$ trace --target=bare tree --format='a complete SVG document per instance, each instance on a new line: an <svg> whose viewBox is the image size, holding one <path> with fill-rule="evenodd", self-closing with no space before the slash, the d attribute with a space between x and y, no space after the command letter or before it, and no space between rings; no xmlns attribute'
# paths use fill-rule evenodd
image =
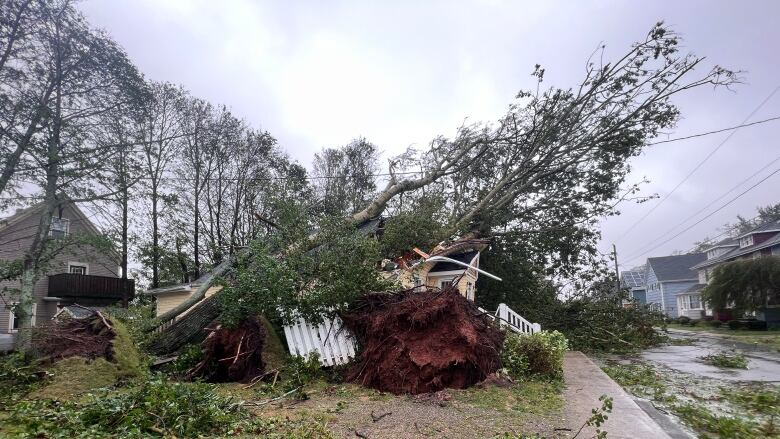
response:
<svg viewBox="0 0 780 439"><path fill-rule="evenodd" d="M151 256L152 279L151 288L159 288L160 248L160 216L165 195L165 187L167 179L171 177L170 168L179 149L182 135L182 108L185 96L184 91L180 88L168 83L151 83L152 97L145 109L143 125L144 182L151 205L150 213L151 227L151 243L149 249Z"/></svg>

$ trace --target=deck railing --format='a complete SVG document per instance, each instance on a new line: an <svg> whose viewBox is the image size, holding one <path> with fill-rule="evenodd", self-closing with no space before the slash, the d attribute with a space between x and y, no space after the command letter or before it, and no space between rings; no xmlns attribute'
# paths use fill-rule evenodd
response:
<svg viewBox="0 0 780 439"><path fill-rule="evenodd" d="M53 297L73 298L116 299L132 299L134 294L134 280L111 277L86 275L66 273L49 275L48 296Z"/></svg>

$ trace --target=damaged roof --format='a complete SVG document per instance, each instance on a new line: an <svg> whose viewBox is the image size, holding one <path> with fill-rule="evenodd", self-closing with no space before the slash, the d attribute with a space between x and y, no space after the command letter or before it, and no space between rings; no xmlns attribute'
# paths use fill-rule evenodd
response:
<svg viewBox="0 0 780 439"><path fill-rule="evenodd" d="M441 272L461 270L465 270L467 268L452 262L444 261L442 262L436 262L434 266L429 270L429 273L437 272ZM473 250L464 253L456 254L451 254L447 257L467 264L470 264L473 260L480 252Z"/></svg>

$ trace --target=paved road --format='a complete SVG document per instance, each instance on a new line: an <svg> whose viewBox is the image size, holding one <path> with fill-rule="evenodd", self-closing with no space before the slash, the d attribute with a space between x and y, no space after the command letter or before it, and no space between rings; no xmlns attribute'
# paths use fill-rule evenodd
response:
<svg viewBox="0 0 780 439"><path fill-rule="evenodd" d="M567 352L564 363L564 378L566 385L564 397L566 404L565 412L567 425L571 430L571 437L575 434L584 421L591 417L591 410L596 407L600 407L599 397L605 394L613 398L613 410L602 429L608 431L608 438L635 439L668 439L672 437L641 408L637 404L618 384L611 379L596 365L581 352ZM594 437L595 429L591 427L586 427L579 437Z"/></svg>
<svg viewBox="0 0 780 439"><path fill-rule="evenodd" d="M758 349L748 349L749 346L711 337L704 337L694 332L676 331L670 333L671 338L693 338L697 340L692 346L662 346L644 351L642 356L644 360L671 368L679 371L707 377L725 380L740 381L780 382L780 354L768 350ZM743 353L748 358L748 369L723 369L703 363L699 358L703 356L724 351L734 351Z"/></svg>

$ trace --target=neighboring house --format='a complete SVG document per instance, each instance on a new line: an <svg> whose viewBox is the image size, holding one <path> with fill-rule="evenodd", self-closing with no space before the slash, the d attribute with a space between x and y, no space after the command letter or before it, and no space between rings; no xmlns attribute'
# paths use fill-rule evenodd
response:
<svg viewBox="0 0 780 439"><path fill-rule="evenodd" d="M719 265L729 262L745 259L752 259L771 255L780 256L780 219L762 224L734 238L727 238L708 248L706 254L706 259L691 267L698 272L698 283L690 289L687 295L692 298L698 295L700 300L701 291L711 278L713 270ZM771 304L756 314L756 318L780 324L780 304Z"/></svg>
<svg viewBox="0 0 780 439"><path fill-rule="evenodd" d="M646 302L670 317L675 318L681 315L681 308L678 304L677 296L686 293L690 288L698 283L698 276L696 271L690 268L706 259L705 253L693 253L690 254L648 258L645 268L645 280ZM682 315L698 312L698 319L704 310L700 303L690 303Z"/></svg>
<svg viewBox="0 0 780 439"><path fill-rule="evenodd" d="M103 253L92 247L83 245L64 250L54 257L47 272L34 286L34 294L35 302L32 319L34 325L50 320L62 307L75 303L86 306L99 307L116 303L124 299L131 299L134 293L134 281L130 279L121 279L119 275L119 255L114 252ZM42 203L18 211L10 217L0 220L0 260L8 261L23 259L32 242L44 210ZM79 234L90 234L97 235L101 233L75 204L70 203L61 208L54 216L49 237L56 238ZM15 333L18 329L18 322L8 304L4 303L0 306L0 333ZM19 281L0 281L0 288L19 288Z"/></svg>
<svg viewBox="0 0 780 439"><path fill-rule="evenodd" d="M629 290L629 298L632 299L638 303L643 304L647 303L646 296L646 285L645 278L646 266L639 266L626 271L622 271L620 274L621 280L621 286Z"/></svg>

